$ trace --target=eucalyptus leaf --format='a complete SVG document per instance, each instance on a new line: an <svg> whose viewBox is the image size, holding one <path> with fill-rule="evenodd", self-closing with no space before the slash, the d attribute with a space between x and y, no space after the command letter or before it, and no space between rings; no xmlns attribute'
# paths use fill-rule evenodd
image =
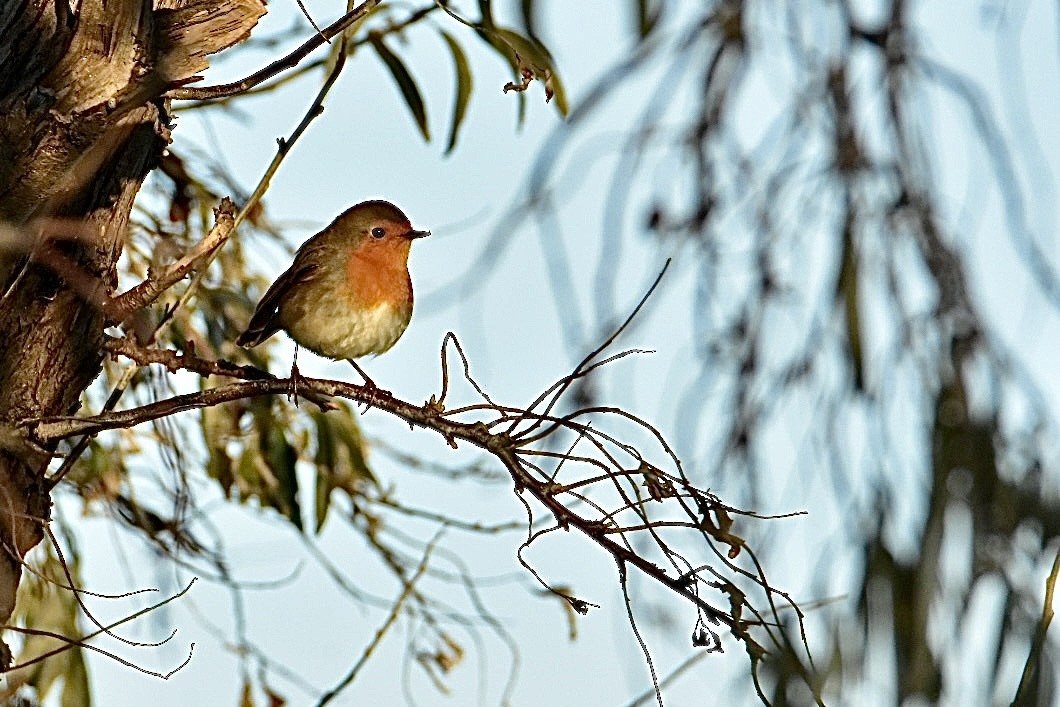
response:
<svg viewBox="0 0 1060 707"><path fill-rule="evenodd" d="M441 34L447 45L453 58L455 78L455 92L452 122L448 143L445 151L448 155L455 147L461 125L464 119L473 87L473 79L467 57L459 43L448 33L443 31Z"/></svg>
<svg viewBox="0 0 1060 707"><path fill-rule="evenodd" d="M430 141L430 135L425 105L420 92L413 78L401 59L388 48L379 34L373 33L369 35L370 42L378 55L387 67L395 81L425 141Z"/></svg>
<svg viewBox="0 0 1060 707"><path fill-rule="evenodd" d="M636 15L638 35L642 38L647 37L654 29L657 25L662 13L662 4L656 0L633 0Z"/></svg>
<svg viewBox="0 0 1060 707"><path fill-rule="evenodd" d="M267 442L262 456L273 475L276 484L268 487L267 500L300 530L304 530L298 498L298 486L296 472L297 453L280 428L275 424L270 427L266 437Z"/></svg>
<svg viewBox="0 0 1060 707"><path fill-rule="evenodd" d="M364 440L352 409L344 405L337 410L328 413L316 412L311 413L318 433L314 459L317 469L315 488L315 510L316 532L320 532L326 520L331 502L332 490L341 489L350 495L358 494L363 483L378 484L367 463L367 453Z"/></svg>

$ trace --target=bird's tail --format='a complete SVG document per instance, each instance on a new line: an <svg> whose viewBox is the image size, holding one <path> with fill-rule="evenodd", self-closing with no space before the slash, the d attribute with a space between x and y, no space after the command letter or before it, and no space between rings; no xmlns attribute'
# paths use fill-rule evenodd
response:
<svg viewBox="0 0 1060 707"><path fill-rule="evenodd" d="M275 316L258 316L263 313L259 310L252 318L246 330L240 335L236 341L237 345L246 348L251 348L260 344L279 330L280 326Z"/></svg>

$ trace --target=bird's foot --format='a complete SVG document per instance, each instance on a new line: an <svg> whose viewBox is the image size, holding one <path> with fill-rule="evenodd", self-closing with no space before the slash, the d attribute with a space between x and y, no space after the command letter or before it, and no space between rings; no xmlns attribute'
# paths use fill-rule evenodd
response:
<svg viewBox="0 0 1060 707"><path fill-rule="evenodd" d="M299 396L298 393L299 382L301 381L302 377L296 362L292 366L291 372L288 385L287 395L288 401L293 401L296 407L298 407Z"/></svg>
<svg viewBox="0 0 1060 707"><path fill-rule="evenodd" d="M391 391L379 387L361 368L355 361L349 359L349 362L354 368L364 381L364 387L380 396L387 397L394 397Z"/></svg>

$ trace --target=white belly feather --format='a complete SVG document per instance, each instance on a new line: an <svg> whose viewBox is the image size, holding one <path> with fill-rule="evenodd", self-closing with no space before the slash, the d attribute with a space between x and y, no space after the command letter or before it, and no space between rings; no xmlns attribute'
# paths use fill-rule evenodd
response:
<svg viewBox="0 0 1060 707"><path fill-rule="evenodd" d="M411 307L403 307L385 303L359 311L351 307L348 299L340 297L327 297L317 301L313 306L297 313L281 308L280 318L283 325L297 342L316 353L332 359L354 359L373 354L379 354L391 348L405 330L411 317Z"/></svg>

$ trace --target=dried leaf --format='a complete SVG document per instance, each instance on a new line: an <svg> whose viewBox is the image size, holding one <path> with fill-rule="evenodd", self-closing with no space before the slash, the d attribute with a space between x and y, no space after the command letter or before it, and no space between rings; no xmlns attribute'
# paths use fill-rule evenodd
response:
<svg viewBox="0 0 1060 707"><path fill-rule="evenodd" d="M534 79L542 81L545 88L546 102L555 99L556 108L564 118L568 115L569 109L563 85L556 70L554 60L546 47L533 38L524 37L514 30L499 27L487 32L490 43L509 61L520 83L509 83L504 88L505 92L512 90L521 93L527 90Z"/></svg>

